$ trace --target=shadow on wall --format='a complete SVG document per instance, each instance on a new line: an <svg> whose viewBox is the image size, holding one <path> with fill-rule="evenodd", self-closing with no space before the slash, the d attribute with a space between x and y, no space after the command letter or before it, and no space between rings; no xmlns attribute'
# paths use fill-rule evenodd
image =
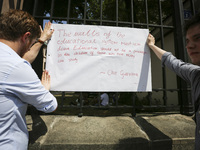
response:
<svg viewBox="0 0 200 150"><path fill-rule="evenodd" d="M172 139L153 126L153 125L149 123L144 119L140 117L138 117L134 119L136 122L147 135L149 139L139 138L131 138L123 139L119 141L118 145L115 146L115 150L129 150L133 149L142 150L150 150L148 149L155 150L161 150L159 149L166 150L172 150Z"/></svg>
<svg viewBox="0 0 200 150"><path fill-rule="evenodd" d="M149 141L147 139L141 138L128 138L120 140L118 144L116 146L115 144L114 150L149 150Z"/></svg>
<svg viewBox="0 0 200 150"><path fill-rule="evenodd" d="M45 123L42 119L38 113L39 112L35 109L37 108L31 107L30 108L30 114L33 122L32 125L32 129L33 130L29 131L29 144L38 144L36 143L35 143L38 138L46 134L47 132L47 127Z"/></svg>

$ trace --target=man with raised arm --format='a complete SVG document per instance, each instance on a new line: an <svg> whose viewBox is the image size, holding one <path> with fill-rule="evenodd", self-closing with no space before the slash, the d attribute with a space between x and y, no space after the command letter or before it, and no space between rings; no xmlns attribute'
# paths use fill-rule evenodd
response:
<svg viewBox="0 0 200 150"><path fill-rule="evenodd" d="M1 13L0 20L0 149L5 150L27 150L28 146L28 134L25 117L26 112L28 104L31 104L39 110L47 113L55 111L57 107L57 102L55 97L49 92L50 84L50 77L47 72L43 72L42 80L40 81L38 77L32 68L30 64L35 58L38 55L31 55L27 53L31 47L41 35L41 30L37 22L31 15L26 12L19 10L10 10L2 15ZM30 52L35 52L39 51L43 39L40 39L40 43L38 43L37 48L32 48Z"/></svg>
<svg viewBox="0 0 200 150"><path fill-rule="evenodd" d="M35 44L34 42L34 44L30 49L30 50L25 53L23 57L26 60L30 63L32 63L34 61L38 54L40 50L40 49L44 43L50 39L54 31L55 30L51 29L51 22L47 22L49 23L45 23L44 32L41 27L40 25L40 29L41 33L39 40L38 38Z"/></svg>
<svg viewBox="0 0 200 150"><path fill-rule="evenodd" d="M175 57L170 53L156 46L154 37L150 34L149 35L147 41L147 43L149 46L157 56L162 62L162 63L179 76L191 84L192 101L195 109L195 120L196 124L195 141L195 148L196 150L200 150L200 107L199 109L200 97L200 14L199 14L195 16L186 24L185 28L186 32L186 44L187 52L193 64L187 63L180 60Z"/></svg>

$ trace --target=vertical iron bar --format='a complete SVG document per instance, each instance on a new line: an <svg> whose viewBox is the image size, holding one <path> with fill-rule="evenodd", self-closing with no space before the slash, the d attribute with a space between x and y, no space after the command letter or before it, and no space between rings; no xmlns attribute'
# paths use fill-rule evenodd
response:
<svg viewBox="0 0 200 150"><path fill-rule="evenodd" d="M158 1L159 5L159 16L161 28L160 26L161 33L160 31L161 41L161 48L164 49L164 33L163 29L162 14L162 10L161 1L160 0ZM167 103L167 99L166 84L166 73L165 66L163 66L162 69L163 88L164 89L163 92L163 98L164 104L166 107Z"/></svg>
<svg viewBox="0 0 200 150"><path fill-rule="evenodd" d="M62 92L61 103L61 108L63 108L65 97L65 92Z"/></svg>
<svg viewBox="0 0 200 150"><path fill-rule="evenodd" d="M173 18L174 22L175 29L174 34L175 52L176 57L184 61L187 61L187 52L185 46L185 41L183 25L184 26L183 8L183 4L182 0L172 0L172 2L174 6L174 20ZM188 92L189 85L184 81L178 77L177 78L177 85L180 90L179 89L178 95L180 107L180 112L181 114L190 115L193 113L193 106L191 102L191 95L189 91Z"/></svg>
<svg viewBox="0 0 200 150"><path fill-rule="evenodd" d="M163 84L163 98L164 104L166 107L167 103L167 98L166 85L166 69L164 65L162 68Z"/></svg>
<svg viewBox="0 0 200 150"><path fill-rule="evenodd" d="M149 104L151 107L152 103L152 92L148 92L148 97L147 95L148 98Z"/></svg>
<svg viewBox="0 0 200 150"><path fill-rule="evenodd" d="M133 117L137 116L136 115L136 106L135 108L136 104L135 106L136 97L136 93L134 91L132 97L133 103L132 116Z"/></svg>
<svg viewBox="0 0 200 150"><path fill-rule="evenodd" d="M67 24L69 24L70 12L70 10L71 6L70 8L71 2L71 0L68 0L68 9L67 20Z"/></svg>
<svg viewBox="0 0 200 150"><path fill-rule="evenodd" d="M21 1L22 0L17 0L17 2L16 9L20 9Z"/></svg>
<svg viewBox="0 0 200 150"><path fill-rule="evenodd" d="M98 99L97 97L98 101L98 105L100 108L101 102L100 104L101 99L101 95L99 91L98 95Z"/></svg>
<svg viewBox="0 0 200 150"><path fill-rule="evenodd" d="M147 28L149 28L149 23L148 10L148 4L147 0L145 0L145 12L146 20Z"/></svg>
<svg viewBox="0 0 200 150"><path fill-rule="evenodd" d="M102 25L103 12L103 6L102 8L103 4L103 0L101 0L100 9L100 25Z"/></svg>
<svg viewBox="0 0 200 150"><path fill-rule="evenodd" d="M134 27L134 11L133 0L131 0L131 11L132 23L132 27ZM136 116L135 105L135 94L133 91L133 94L132 99L133 103L132 116L135 117Z"/></svg>
<svg viewBox="0 0 200 150"><path fill-rule="evenodd" d="M50 22L52 22L52 20L54 9L55 0L52 0L51 7Z"/></svg>
<svg viewBox="0 0 200 150"><path fill-rule="evenodd" d="M35 17L36 16L36 12L38 1L39 0L35 0L33 11L33 16Z"/></svg>
<svg viewBox="0 0 200 150"><path fill-rule="evenodd" d="M83 103L83 95L81 91L80 96L80 111L78 115L78 117L82 117L83 115L83 109L82 111Z"/></svg>
<svg viewBox="0 0 200 150"><path fill-rule="evenodd" d="M118 0L116 0L116 26L118 26Z"/></svg>
<svg viewBox="0 0 200 150"><path fill-rule="evenodd" d="M14 4L14 0L9 0L9 8L11 9L15 9Z"/></svg>
<svg viewBox="0 0 200 150"><path fill-rule="evenodd" d="M85 0L84 13L84 26L86 23L86 14L87 4L87 0Z"/></svg>
<svg viewBox="0 0 200 150"><path fill-rule="evenodd" d="M148 12L148 4L147 0L145 0L145 13L146 19L147 29L149 29L149 18L148 15L149 17ZM147 98L148 97L149 104L151 107L152 99L152 92L148 92ZM149 32L150 32L150 31L149 30Z"/></svg>
<svg viewBox="0 0 200 150"><path fill-rule="evenodd" d="M120 93L116 92L116 106L118 106L119 94Z"/></svg>
<svg viewBox="0 0 200 150"><path fill-rule="evenodd" d="M133 0L131 0L131 15L132 27L134 27L134 5L133 7L134 3L133 5Z"/></svg>
<svg viewBox="0 0 200 150"><path fill-rule="evenodd" d="M196 14L195 7L194 0L190 0L191 9L192 11L192 15L195 15Z"/></svg>
<svg viewBox="0 0 200 150"><path fill-rule="evenodd" d="M3 0L0 0L0 13L1 15L3 4Z"/></svg>

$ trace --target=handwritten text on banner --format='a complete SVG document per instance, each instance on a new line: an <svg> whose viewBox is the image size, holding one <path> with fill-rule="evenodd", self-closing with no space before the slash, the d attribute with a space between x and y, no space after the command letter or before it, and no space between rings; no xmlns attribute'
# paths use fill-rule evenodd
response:
<svg viewBox="0 0 200 150"><path fill-rule="evenodd" d="M99 26L79 25L53 24L52 27L55 31L47 47L47 57L46 68L49 72L51 76L51 90L56 91L125 91L152 91L151 82L151 75L150 52L148 47L146 44L146 40L149 32L148 29L127 28L121 27L111 27Z"/></svg>

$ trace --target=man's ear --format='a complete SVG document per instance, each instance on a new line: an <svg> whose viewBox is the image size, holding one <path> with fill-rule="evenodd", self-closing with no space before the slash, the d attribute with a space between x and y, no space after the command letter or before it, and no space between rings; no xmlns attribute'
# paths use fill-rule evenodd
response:
<svg viewBox="0 0 200 150"><path fill-rule="evenodd" d="M26 32L22 37L22 41L25 42L28 40L31 34L30 32Z"/></svg>

